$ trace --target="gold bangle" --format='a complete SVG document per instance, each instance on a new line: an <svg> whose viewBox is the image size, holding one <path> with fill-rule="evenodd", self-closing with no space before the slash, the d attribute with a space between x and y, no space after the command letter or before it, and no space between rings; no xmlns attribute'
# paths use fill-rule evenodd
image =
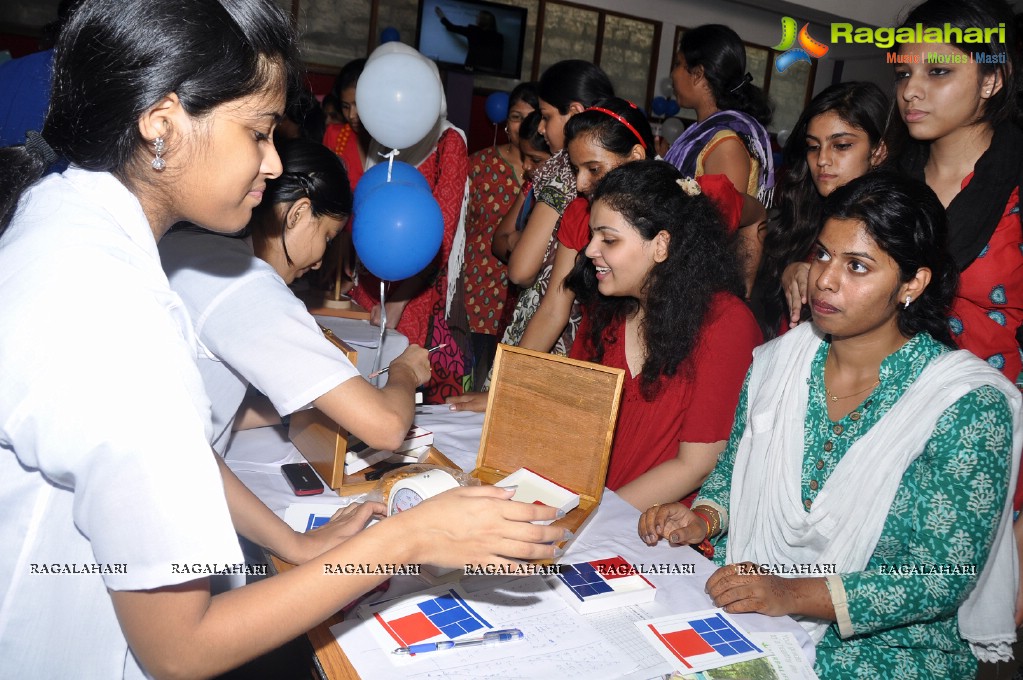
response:
<svg viewBox="0 0 1023 680"><path fill-rule="evenodd" d="M718 511L712 507L704 505L700 505L693 508L694 513L698 511L705 516L708 520L708 532L707 537L710 538L717 535L720 531L721 527L720 515Z"/></svg>

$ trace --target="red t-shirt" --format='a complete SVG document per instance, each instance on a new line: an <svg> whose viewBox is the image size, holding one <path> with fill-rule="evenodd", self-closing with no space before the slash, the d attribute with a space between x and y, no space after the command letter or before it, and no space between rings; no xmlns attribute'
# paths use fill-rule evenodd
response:
<svg viewBox="0 0 1023 680"><path fill-rule="evenodd" d="M616 490L656 466L677 456L680 442L706 443L728 440L743 382L752 360L752 350L762 342L762 335L751 312L742 301L729 293L719 293L714 296L692 360L691 379L679 374L669 379L662 378L660 390L652 401L646 401L640 391L640 377L629 375L624 346L624 321L604 331L604 365L626 369L625 383L606 484L609 489ZM593 360L592 346L587 342L589 318L585 316L571 354L574 359Z"/></svg>
<svg viewBox="0 0 1023 680"><path fill-rule="evenodd" d="M590 240L589 217L589 202L584 196L577 196L566 208L560 219L561 223L557 233L559 243L577 252L584 251Z"/></svg>

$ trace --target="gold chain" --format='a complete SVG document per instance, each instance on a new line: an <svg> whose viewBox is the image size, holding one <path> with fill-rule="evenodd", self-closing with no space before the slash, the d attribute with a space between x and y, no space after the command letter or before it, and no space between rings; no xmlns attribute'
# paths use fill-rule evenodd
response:
<svg viewBox="0 0 1023 680"><path fill-rule="evenodd" d="M880 383L879 379L871 385L854 393L843 396L834 396L825 384L825 389L827 397L831 399L833 402L855 396L877 387Z"/></svg>

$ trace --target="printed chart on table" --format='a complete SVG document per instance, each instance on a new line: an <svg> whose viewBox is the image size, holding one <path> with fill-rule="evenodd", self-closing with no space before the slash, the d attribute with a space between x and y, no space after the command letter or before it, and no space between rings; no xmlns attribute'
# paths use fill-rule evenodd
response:
<svg viewBox="0 0 1023 680"><path fill-rule="evenodd" d="M529 577L483 592L467 593L458 586L444 586L393 600L360 607L358 620L346 622L330 628L361 677L378 679L397 678L419 679L436 678L487 680L494 679L550 677L560 680L607 678L621 678L639 667L632 657L571 608L538 577ZM396 642L395 634L406 642L417 638L421 641L478 637L488 631L504 628L519 628L525 636L520 641L476 647L457 648L408 656L392 654L394 649L404 645Z"/></svg>

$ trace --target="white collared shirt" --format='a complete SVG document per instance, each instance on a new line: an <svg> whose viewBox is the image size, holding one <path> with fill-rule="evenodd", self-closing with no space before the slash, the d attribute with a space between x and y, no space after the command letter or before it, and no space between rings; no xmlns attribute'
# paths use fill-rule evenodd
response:
<svg viewBox="0 0 1023 680"><path fill-rule="evenodd" d="M280 415L285 416L310 405L313 401L359 373L342 352L325 338L315 320L273 267L254 255L250 241L216 234L185 230L168 233L159 244L162 261L173 290L180 295L193 321L200 351L198 366L212 404L213 446L222 455L230 437L231 425L250 383L270 400Z"/></svg>
<svg viewBox="0 0 1023 680"><path fill-rule="evenodd" d="M134 677L142 675L120 631L107 590L144 590L196 579L181 564L238 563L243 560L227 509L221 478L208 444L210 433L209 405L196 367L191 323L179 298L170 290L160 264L155 239L138 200L113 175L72 168L61 175L51 175L24 193L12 225L0 239L0 518L0 677ZM95 569L97 564L104 574L66 572Z"/></svg>

